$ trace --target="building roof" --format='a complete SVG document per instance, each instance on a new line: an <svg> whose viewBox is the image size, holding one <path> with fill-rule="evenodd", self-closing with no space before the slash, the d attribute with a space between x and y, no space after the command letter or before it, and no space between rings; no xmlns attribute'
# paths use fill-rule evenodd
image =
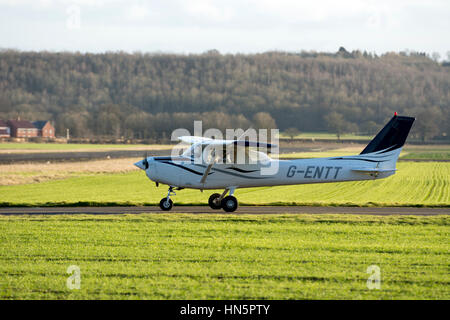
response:
<svg viewBox="0 0 450 320"><path fill-rule="evenodd" d="M0 127L8 127L8 123L7 125L6 121L0 119Z"/></svg>
<svg viewBox="0 0 450 320"><path fill-rule="evenodd" d="M34 121L33 124L35 127L41 130L42 130L45 125L46 125L48 121Z"/></svg>
<svg viewBox="0 0 450 320"><path fill-rule="evenodd" d="M36 128L30 121L22 120L10 120L8 121L10 125L15 127L18 128L29 128L36 129Z"/></svg>

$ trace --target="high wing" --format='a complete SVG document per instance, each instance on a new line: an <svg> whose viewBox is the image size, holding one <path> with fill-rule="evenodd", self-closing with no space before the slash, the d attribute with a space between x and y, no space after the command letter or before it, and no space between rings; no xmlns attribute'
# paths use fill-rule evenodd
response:
<svg viewBox="0 0 450 320"><path fill-rule="evenodd" d="M183 142L192 144L199 143L210 145L229 145L233 144L239 146L249 147L270 148L276 147L278 145L267 143L261 142L257 142L245 140L229 140L213 139L204 137L194 136L181 136L177 138Z"/></svg>
<svg viewBox="0 0 450 320"><path fill-rule="evenodd" d="M178 137L178 139L183 142L193 144L202 142L206 142L213 141L213 139L209 138L202 137L196 136L182 136Z"/></svg>

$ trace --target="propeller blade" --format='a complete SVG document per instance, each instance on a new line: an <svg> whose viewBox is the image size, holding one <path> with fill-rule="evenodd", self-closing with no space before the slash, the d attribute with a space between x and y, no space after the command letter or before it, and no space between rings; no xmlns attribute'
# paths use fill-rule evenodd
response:
<svg viewBox="0 0 450 320"><path fill-rule="evenodd" d="M214 148L211 155L213 156L213 158L211 162L206 169L200 181L203 185L205 183L206 179L210 172L212 167L219 159L218 155L217 157Z"/></svg>
<svg viewBox="0 0 450 320"><path fill-rule="evenodd" d="M211 169L214 164L214 162L210 163L212 164L209 164L204 173L200 181L203 185L204 184L209 173Z"/></svg>
<svg viewBox="0 0 450 320"><path fill-rule="evenodd" d="M146 151L145 153L143 163L144 166L146 170L147 170L149 166L148 159L147 161L148 155Z"/></svg>

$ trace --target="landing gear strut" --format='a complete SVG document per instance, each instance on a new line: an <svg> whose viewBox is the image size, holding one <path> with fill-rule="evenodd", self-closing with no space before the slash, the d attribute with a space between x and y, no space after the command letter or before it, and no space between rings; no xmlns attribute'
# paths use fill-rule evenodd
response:
<svg viewBox="0 0 450 320"><path fill-rule="evenodd" d="M161 200L159 204L160 208L164 211L168 211L171 210L173 206L173 202L170 198L171 195L175 195L177 194L173 191L173 187L171 186L170 185L168 192L167 197L161 199Z"/></svg>

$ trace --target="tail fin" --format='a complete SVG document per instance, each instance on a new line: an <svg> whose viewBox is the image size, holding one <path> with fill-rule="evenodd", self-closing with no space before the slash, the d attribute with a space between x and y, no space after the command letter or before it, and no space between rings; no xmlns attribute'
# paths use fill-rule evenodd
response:
<svg viewBox="0 0 450 320"><path fill-rule="evenodd" d="M412 117L401 116L397 116L396 113L394 116L366 147L360 154L365 154L385 150L385 152L401 148L404 144L414 121L416 119Z"/></svg>

